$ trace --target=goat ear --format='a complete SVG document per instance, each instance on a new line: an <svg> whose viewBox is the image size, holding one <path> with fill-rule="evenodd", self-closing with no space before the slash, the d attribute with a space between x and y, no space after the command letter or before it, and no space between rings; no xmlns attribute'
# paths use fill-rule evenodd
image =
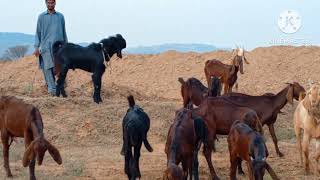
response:
<svg viewBox="0 0 320 180"><path fill-rule="evenodd" d="M27 148L24 154L23 159L23 166L25 167L29 166L31 160L33 160L35 158L34 147L36 141L33 141Z"/></svg>
<svg viewBox="0 0 320 180"><path fill-rule="evenodd" d="M58 150L52 145L47 141L46 141L48 149L49 152L52 157L57 163L57 164L61 165L62 163L62 159Z"/></svg>
<svg viewBox="0 0 320 180"><path fill-rule="evenodd" d="M288 85L290 86L287 93L286 97L289 103L292 104L293 104L293 86L292 85Z"/></svg>
<svg viewBox="0 0 320 180"><path fill-rule="evenodd" d="M307 95L303 100L302 102L305 109L309 110L311 107L311 103Z"/></svg>

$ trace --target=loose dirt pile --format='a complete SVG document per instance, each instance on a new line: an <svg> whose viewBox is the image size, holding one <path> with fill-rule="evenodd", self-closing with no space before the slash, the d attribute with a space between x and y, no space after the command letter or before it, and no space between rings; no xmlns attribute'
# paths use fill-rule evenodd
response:
<svg viewBox="0 0 320 180"><path fill-rule="evenodd" d="M63 166L56 165L48 153L42 167L36 167L36 172L38 179L125 179L123 164L123 157L119 154L122 142L121 121L127 109L126 95L130 94L134 95L138 104L150 115L152 123L149 135L151 143L156 151L149 153L142 147L141 167L142 179L161 179L166 163L166 157L164 153L165 138L176 109L181 107L180 86L178 77L188 78L195 77L199 79L206 85L203 69L205 61L209 59L219 59L226 63L230 62L232 52L220 51L200 54L196 53L179 53L172 50L164 53L155 55L125 55L122 60L113 59L103 78L102 97L104 101L101 105L96 105L92 100L93 86L91 80L91 74L78 70L68 72L67 87L68 98L47 97L42 73L38 68L35 57L27 57L18 61L0 63L0 95L15 95L40 108L44 121L46 137L61 150L63 161ZM309 78L316 82L320 82L320 77L318 73L320 69L320 47L289 47L278 47L258 48L245 54L250 64L244 64L245 75L239 75L239 91L251 94L262 94L268 92L276 93L285 87L286 82L296 81L306 87ZM285 154L285 158L277 158L273 144L267 133L270 155L269 160L278 175L284 179L311 179L317 177L313 176L304 177L302 168L299 164L299 157L296 149L292 121L292 114L297 103L292 107L288 105L284 108L285 115L280 115L276 124L276 133L280 142L280 150ZM223 179L228 179L229 169L229 163L227 146L225 138L221 138L217 148L218 152L213 154L215 168L219 176ZM11 166L15 179L26 179L28 175L28 169L22 167L22 159L24 148L23 142L11 146L10 158ZM201 156L200 170L202 179L209 179L209 173L203 157ZM2 164L2 152L0 152L0 164ZM315 150L313 144L311 152ZM312 160L315 153L311 153ZM244 176L239 179L248 179ZM5 178L3 173L0 178Z"/></svg>

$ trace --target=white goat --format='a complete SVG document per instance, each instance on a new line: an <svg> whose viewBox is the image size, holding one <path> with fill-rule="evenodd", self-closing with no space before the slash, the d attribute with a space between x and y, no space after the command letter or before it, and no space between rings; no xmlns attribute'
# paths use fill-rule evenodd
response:
<svg viewBox="0 0 320 180"><path fill-rule="evenodd" d="M310 173L309 160L309 145L311 138L316 138L316 156L317 165L320 157L320 85L312 85L310 89L308 90L304 99L300 101L294 113L294 127L297 140L297 145L299 150L301 163L302 165L304 161L304 169L306 174ZM302 131L303 129L303 140L301 143L301 137ZM317 166L317 171L319 174L320 170L318 165ZM303 150L303 155L301 154Z"/></svg>

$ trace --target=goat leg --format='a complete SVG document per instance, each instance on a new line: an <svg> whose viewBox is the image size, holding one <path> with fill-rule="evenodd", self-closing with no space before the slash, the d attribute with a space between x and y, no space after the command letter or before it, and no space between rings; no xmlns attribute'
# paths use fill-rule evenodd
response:
<svg viewBox="0 0 320 180"><path fill-rule="evenodd" d="M10 148L9 141L9 137L7 133L6 132L2 132L1 137L2 142L3 146L3 150L4 164L4 168L5 168L7 173L7 177L12 177L12 175L9 164L9 146Z"/></svg>
<svg viewBox="0 0 320 180"><path fill-rule="evenodd" d="M63 97L67 97L64 87L65 79L67 75L68 69L67 67L63 67L61 73L60 72L59 77L57 81L56 92L56 96L59 97L60 95L60 93Z"/></svg>
<svg viewBox="0 0 320 180"><path fill-rule="evenodd" d="M306 175L310 174L310 169L309 154L309 150L310 136L308 134L304 133L302 147L303 145L302 150L303 148L304 163L305 173Z"/></svg>
<svg viewBox="0 0 320 180"><path fill-rule="evenodd" d="M101 88L102 84L101 80L103 73L101 73L98 77L98 101L101 102L102 102L101 93Z"/></svg>
<svg viewBox="0 0 320 180"><path fill-rule="evenodd" d="M93 86L94 84L94 90L93 99L95 103L99 104L100 100L99 102L98 93L98 78L96 73L95 72L92 76Z"/></svg>
<svg viewBox="0 0 320 180"><path fill-rule="evenodd" d="M270 133L272 137L272 139L274 143L277 154L279 157L283 157L284 156L283 153L280 152L278 145L278 141L276 135L275 136L274 124L269 124L268 126Z"/></svg>
<svg viewBox="0 0 320 180"><path fill-rule="evenodd" d="M268 163L266 161L266 168L273 180L279 180L279 179L274 171Z"/></svg>
<svg viewBox="0 0 320 180"><path fill-rule="evenodd" d="M192 173L190 175L191 177L192 175L195 180L199 180L199 174L198 169L199 165L198 156L198 152L200 148L196 147L198 148L193 152L193 158Z"/></svg>
<svg viewBox="0 0 320 180"><path fill-rule="evenodd" d="M125 172L127 175L129 180L130 178L131 180L132 175L130 171L130 163L132 160L131 161L132 157L132 152L131 148L132 149L131 147L127 147L127 149L125 151Z"/></svg>
<svg viewBox="0 0 320 180"><path fill-rule="evenodd" d="M298 127L297 123L294 124L294 129L296 137L296 142L300 157L300 162L302 167L303 165L303 159L302 152L301 137L301 130L299 126Z"/></svg>
<svg viewBox="0 0 320 180"><path fill-rule="evenodd" d="M237 180L236 175L237 165L238 161L236 157L230 153L230 165L231 163L230 172L230 179L233 180Z"/></svg>
<svg viewBox="0 0 320 180"><path fill-rule="evenodd" d="M210 173L213 180L220 180L220 179L217 175L215 171L213 166L211 157L212 151L211 146L210 148L210 144L209 146L204 146L203 151L204 149L204 153L209 169L210 169ZM208 141L211 142L213 141Z"/></svg>
<svg viewBox="0 0 320 180"><path fill-rule="evenodd" d="M316 165L317 169L316 169L318 176L320 173L319 163L320 155L320 138L319 138L317 139L316 140L316 154L315 158L317 163Z"/></svg>
<svg viewBox="0 0 320 180"><path fill-rule="evenodd" d="M35 163L36 163L35 159L36 158L32 159L29 165L29 168L30 180L36 180L35 173Z"/></svg>
<svg viewBox="0 0 320 180"><path fill-rule="evenodd" d="M134 147L134 158L135 166L134 164L135 168L134 167L135 171L135 177L139 178L140 180L141 176L139 165L140 152L142 144L142 142L139 143L139 144Z"/></svg>

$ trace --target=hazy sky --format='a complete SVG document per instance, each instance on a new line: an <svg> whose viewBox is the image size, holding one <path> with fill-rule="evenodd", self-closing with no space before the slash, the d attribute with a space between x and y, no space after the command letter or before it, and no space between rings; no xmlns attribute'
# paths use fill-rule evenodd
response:
<svg viewBox="0 0 320 180"><path fill-rule="evenodd" d="M269 46L274 44L274 42L291 41L299 44L303 42L320 45L320 0L314 0L203 0L93 0L57 0L56 10L64 14L66 21L66 25L69 41L76 42L89 42L98 41L103 38L117 33L121 33L127 41L129 47L142 45L145 46L166 43L206 43L215 45L221 47L234 47L235 44L244 45L248 50L260 46ZM0 0L0 32L21 32L30 34L34 34L38 15L45 10L44 0ZM302 21L301 29L297 33L290 35L285 34L280 31L277 25L279 14L285 10L295 10L301 15Z"/></svg>

